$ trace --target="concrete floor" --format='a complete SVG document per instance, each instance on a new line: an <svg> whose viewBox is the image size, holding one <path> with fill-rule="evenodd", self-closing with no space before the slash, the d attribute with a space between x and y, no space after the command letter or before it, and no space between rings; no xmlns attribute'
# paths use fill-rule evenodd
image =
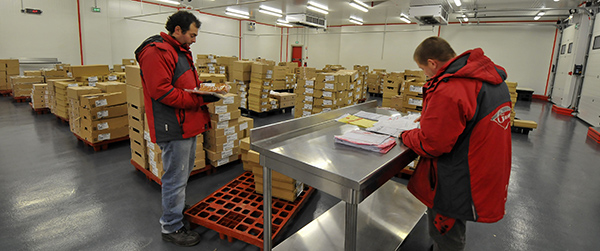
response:
<svg viewBox="0 0 600 251"><path fill-rule="evenodd" d="M160 186L148 180L129 163L130 155L128 142L111 144L106 151L96 152L78 142L66 124L62 124L52 114L36 115L26 103L13 103L9 97L0 97L0 226L0 249L7 250L260 250L256 247L239 241L231 243L220 239L216 232L202 227L197 228L203 239L197 247L181 248L161 240L159 218L161 213L160 200ZM600 244L600 196L596 195L600 188L600 145L586 139L588 125L578 119L552 113L550 103L538 101L528 102L518 101L516 109L518 118L538 121L539 127L528 135L513 133L513 166L510 183L506 218L494 224L468 223L466 250L595 250ZM186 198L189 204L194 204L242 173L241 164L231 164L219 169L216 174L209 175L201 174L190 178ZM318 190L282 234L284 239L336 204L339 200ZM422 219L398 250L427 250L431 245ZM255 119L255 127L291 118L291 113Z"/></svg>

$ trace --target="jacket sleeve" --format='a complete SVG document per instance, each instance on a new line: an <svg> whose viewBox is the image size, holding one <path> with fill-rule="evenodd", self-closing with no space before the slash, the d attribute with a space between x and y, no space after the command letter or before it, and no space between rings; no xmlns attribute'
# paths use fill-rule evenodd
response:
<svg viewBox="0 0 600 251"><path fill-rule="evenodd" d="M166 105L180 109L192 109L207 104L201 95L193 94L182 89L176 88L172 85L172 79L174 72L176 62L171 58L169 57L168 52L154 46L150 45L145 50L140 57L140 61L145 63L140 65L141 70L146 88L152 99L156 100Z"/></svg>
<svg viewBox="0 0 600 251"><path fill-rule="evenodd" d="M444 92L443 88L438 88L435 93L431 93L425 111L422 115L420 122L420 128L409 130L401 134L402 142L408 147L421 156L429 158L434 158L451 151L458 138L464 130L467 122L472 105L465 99L461 99L454 93Z"/></svg>

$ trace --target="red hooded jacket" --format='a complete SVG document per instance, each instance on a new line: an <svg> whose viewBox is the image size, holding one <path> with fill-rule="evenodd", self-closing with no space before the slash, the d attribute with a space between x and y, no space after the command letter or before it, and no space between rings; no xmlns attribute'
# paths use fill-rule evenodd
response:
<svg viewBox="0 0 600 251"><path fill-rule="evenodd" d="M145 110L152 142L163 142L191 138L210 128L210 116L202 96L187 92L183 89L193 89L199 86L200 82L193 63L193 58L188 46L180 44L176 39L161 31L160 35L151 36L139 46L135 53L140 66L142 82L144 91Z"/></svg>
<svg viewBox="0 0 600 251"><path fill-rule="evenodd" d="M505 205L511 165L511 132L510 127L511 99L505 80L507 75L503 68L494 64L480 49L473 49L447 62L424 87L424 102L419 128L404 132L401 136L404 144L422 157L408 185L410 192L426 205L442 215L454 218L482 222L495 222L503 218L505 211Z"/></svg>

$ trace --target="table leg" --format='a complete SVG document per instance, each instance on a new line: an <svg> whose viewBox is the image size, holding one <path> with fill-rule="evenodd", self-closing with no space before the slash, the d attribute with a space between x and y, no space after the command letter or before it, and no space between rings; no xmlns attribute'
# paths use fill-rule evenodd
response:
<svg viewBox="0 0 600 251"><path fill-rule="evenodd" d="M270 251L272 248L272 212L271 179L271 169L264 166L263 169L263 220L264 218L263 225L263 251Z"/></svg>
<svg viewBox="0 0 600 251"><path fill-rule="evenodd" d="M356 251L357 233L357 223L358 203L352 203L346 202L345 206L346 210L345 221L345 236L344 251Z"/></svg>

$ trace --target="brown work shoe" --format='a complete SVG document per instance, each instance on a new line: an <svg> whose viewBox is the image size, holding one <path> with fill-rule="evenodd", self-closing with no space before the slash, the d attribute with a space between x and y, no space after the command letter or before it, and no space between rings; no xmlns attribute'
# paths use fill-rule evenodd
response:
<svg viewBox="0 0 600 251"><path fill-rule="evenodd" d="M189 231L184 227L183 227L178 230L172 233L167 234L163 233L162 238L164 241L171 242L179 246L184 246L186 247L193 246L199 243L201 238L199 234L200 233L198 233L194 231Z"/></svg>

